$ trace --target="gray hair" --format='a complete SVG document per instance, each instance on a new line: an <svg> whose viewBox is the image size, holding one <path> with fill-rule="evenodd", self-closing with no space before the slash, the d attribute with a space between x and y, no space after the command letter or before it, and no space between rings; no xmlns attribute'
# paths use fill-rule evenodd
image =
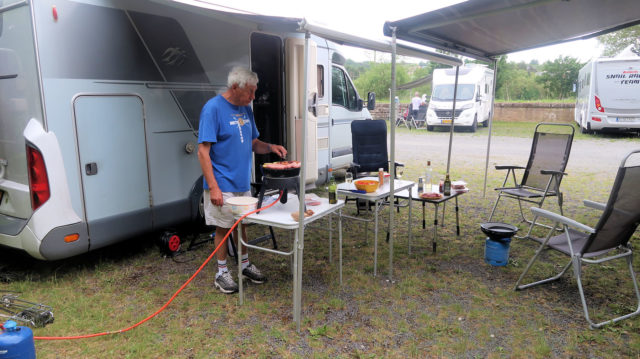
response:
<svg viewBox="0 0 640 359"><path fill-rule="evenodd" d="M232 68L228 75L227 87L231 87L236 84L241 88L245 87L247 84L251 85L256 86L258 82L258 75L254 72L245 67L237 66Z"/></svg>

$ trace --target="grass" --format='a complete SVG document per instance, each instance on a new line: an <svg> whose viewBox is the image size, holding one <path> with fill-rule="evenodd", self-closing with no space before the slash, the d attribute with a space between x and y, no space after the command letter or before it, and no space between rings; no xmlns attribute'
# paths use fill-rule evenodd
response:
<svg viewBox="0 0 640 359"><path fill-rule="evenodd" d="M484 236L479 229L496 197L490 192L486 199L476 189L460 197L462 234L457 238L451 210L448 206L445 227L439 230L438 253L431 253L431 228L421 230L421 210L413 210L414 245L410 255L407 244L406 208L397 216L393 282L388 281L389 249L383 238L379 244L378 277L373 277L372 233L366 243L361 222L344 220L344 286L338 285L337 240L333 246L333 264L328 261L328 233L315 227L329 227L326 218L305 232L301 331L297 332L292 319L292 291L290 258L252 251L251 258L270 278L261 286L247 284L244 305L239 307L236 295L220 295L213 286L214 267L210 264L159 316L126 333L81 340L35 341L38 358L199 358L222 357L293 358L382 358L467 357L471 358L628 357L640 357L640 318L636 317L599 330L588 330L572 274L553 284L516 292L512 288L534 250L533 243L513 240L508 267L491 267L483 262ZM23 299L53 306L56 322L33 332L38 336L58 336L96 333L128 327L156 311L210 254L214 246L209 242L176 258L162 257L151 236L134 239L110 248L60 262L39 262L5 249L0 254L0 289L21 291ZM597 320L633 309L634 301L622 262L609 262L606 267L585 267L585 288ZM614 178L602 176L603 185L594 188L577 174L566 178L563 187L572 189L565 200L565 214L593 226L597 217L579 204L583 197L603 201ZM532 277L553 273L566 258L546 252ZM483 182L484 163L452 171L453 179L463 175L472 186ZM515 224L516 203L503 202L496 216ZM275 229L280 250L292 250L288 232ZM406 162L406 178L416 178L420 163ZM489 171L489 187L500 185L503 174ZM254 225L248 229L251 237L265 234L266 228ZM518 131L530 132L533 128L517 125L507 131L518 137ZM350 204L346 214L356 213ZM427 208L428 221L433 212ZM635 268L640 268L636 255Z"/></svg>

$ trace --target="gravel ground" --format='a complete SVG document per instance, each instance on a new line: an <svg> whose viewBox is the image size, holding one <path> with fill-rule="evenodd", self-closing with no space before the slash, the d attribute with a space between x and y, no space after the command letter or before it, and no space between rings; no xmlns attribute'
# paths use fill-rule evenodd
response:
<svg viewBox="0 0 640 359"><path fill-rule="evenodd" d="M593 140L574 140L569 162L567 169L567 173L575 172L615 172L623 156L634 148L640 148L640 140L633 141L594 138ZM424 161L425 155L432 160L433 164L444 169L446 164L449 140L449 132L428 132L414 130L410 132L404 131L396 131L396 157L398 161L411 161L415 160ZM488 129L479 129L476 134L454 132L452 140L452 153L451 167L461 167L468 163L485 162L488 144ZM522 138L492 136L490 146L489 168L495 164L512 165L525 165L530 152L532 139Z"/></svg>

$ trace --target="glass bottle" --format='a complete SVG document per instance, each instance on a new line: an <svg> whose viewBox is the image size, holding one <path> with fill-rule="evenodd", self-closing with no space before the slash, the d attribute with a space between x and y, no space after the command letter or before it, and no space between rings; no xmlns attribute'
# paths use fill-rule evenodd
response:
<svg viewBox="0 0 640 359"><path fill-rule="evenodd" d="M450 178L448 172L445 177L444 183L443 186L443 191L445 196L450 196L451 194L451 183Z"/></svg>
<svg viewBox="0 0 640 359"><path fill-rule="evenodd" d="M431 162L432 161L428 160L425 175L425 179L424 186L426 190L426 192L430 192L432 191L433 179L433 171L431 166Z"/></svg>
<svg viewBox="0 0 640 359"><path fill-rule="evenodd" d="M332 204L336 204L337 202L337 186L334 176L333 178L332 168L329 168L328 171L329 178L328 193L329 203Z"/></svg>

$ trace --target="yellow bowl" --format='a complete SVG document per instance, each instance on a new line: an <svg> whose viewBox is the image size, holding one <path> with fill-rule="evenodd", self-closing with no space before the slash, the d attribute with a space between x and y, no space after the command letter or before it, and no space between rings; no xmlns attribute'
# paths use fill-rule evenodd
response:
<svg viewBox="0 0 640 359"><path fill-rule="evenodd" d="M354 183L357 189L366 191L368 193L373 192L377 190L379 185L379 182L375 180L356 180L358 181L354 181Z"/></svg>

